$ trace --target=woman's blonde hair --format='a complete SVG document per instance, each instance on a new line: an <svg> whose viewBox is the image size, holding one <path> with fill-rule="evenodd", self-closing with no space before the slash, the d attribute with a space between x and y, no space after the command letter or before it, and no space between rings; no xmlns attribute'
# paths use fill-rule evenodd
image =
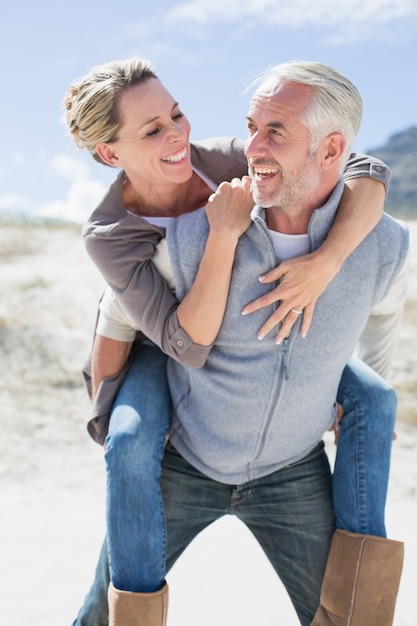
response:
<svg viewBox="0 0 417 626"><path fill-rule="evenodd" d="M105 164L96 152L96 147L99 142L110 142L114 140L122 122L118 105L121 93L130 88L142 83L150 78L157 78L153 68L148 60L138 57L131 57L126 59L113 61L93 67L88 74L73 82L69 87L65 95L63 102L64 113L63 118L75 143L78 147L87 149L96 161Z"/></svg>

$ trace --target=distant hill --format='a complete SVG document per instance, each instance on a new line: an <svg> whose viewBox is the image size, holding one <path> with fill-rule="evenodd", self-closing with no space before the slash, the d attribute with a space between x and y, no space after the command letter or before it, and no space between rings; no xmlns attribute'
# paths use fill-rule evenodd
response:
<svg viewBox="0 0 417 626"><path fill-rule="evenodd" d="M392 169L392 175L389 192L386 203L386 211L392 214L410 219L417 219L417 126L413 126L405 130L397 133L391 136L386 144L378 148L366 150L368 154L376 156L385 162Z"/></svg>

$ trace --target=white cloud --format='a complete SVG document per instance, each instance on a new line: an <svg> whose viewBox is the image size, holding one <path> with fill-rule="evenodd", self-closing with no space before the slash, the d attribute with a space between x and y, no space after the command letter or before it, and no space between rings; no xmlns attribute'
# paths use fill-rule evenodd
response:
<svg viewBox="0 0 417 626"><path fill-rule="evenodd" d="M213 32L210 28L222 23L237 25L241 28L278 27L297 30L305 28L319 28L323 42L335 44L377 39L389 42L398 42L415 35L417 23L417 0L351 0L339 3L332 0L190 0L175 3L171 10L162 15L158 14L140 21L127 24L124 29L126 36L135 43L136 53L155 60L164 55L168 45L171 55L181 57L181 47L172 40L172 32L196 38L200 41L208 39Z"/></svg>
<svg viewBox="0 0 417 626"><path fill-rule="evenodd" d="M57 153L52 159L51 164L53 169L64 177L71 180L88 179L90 175L90 169L82 159L73 157L65 153Z"/></svg>
<svg viewBox="0 0 417 626"><path fill-rule="evenodd" d="M63 199L48 201L37 200L34 196L25 196L13 191L0 195L0 212L13 215L25 215L33 217L45 217L77 222L84 222L104 195L108 186L106 182L93 178L88 164L83 161L83 157L74 157L65 153L58 153L49 160L49 165L55 173L70 181L68 193L64 190L62 194ZM17 166L24 162L24 153L17 153L8 160ZM54 185L59 189L53 193L59 196L62 185Z"/></svg>
<svg viewBox="0 0 417 626"><path fill-rule="evenodd" d="M372 21L378 24L384 24L396 19L405 19L417 16L417 3L413 0L352 0L342 3L336 3L332 0L265 0L227 0L191 0L175 6L168 14L166 18L177 22L182 20L201 24L213 21L234 21L246 18L252 18L258 21L286 26L301 27L310 24L323 26L342 25L347 22L351 23Z"/></svg>
<svg viewBox="0 0 417 626"><path fill-rule="evenodd" d="M9 193L0 197L0 210L5 211L23 211L27 210L30 206L28 199L16 193Z"/></svg>
<svg viewBox="0 0 417 626"><path fill-rule="evenodd" d="M66 200L59 200L50 202L45 204L36 210L36 215L42 217L48 217L81 223L85 221L101 199L106 191L106 186L99 181L95 180L82 179L74 181L70 188Z"/></svg>
<svg viewBox="0 0 417 626"><path fill-rule="evenodd" d="M417 2L413 0L351 0L339 3L332 0L191 0L176 4L165 16L164 23L157 24L155 28L181 29L183 33L200 37L208 36L210 26L220 23L228 24L232 23L249 29L267 26L298 30L305 28L319 28L323 43L332 44L342 44L373 40L398 43L415 36L417 21Z"/></svg>

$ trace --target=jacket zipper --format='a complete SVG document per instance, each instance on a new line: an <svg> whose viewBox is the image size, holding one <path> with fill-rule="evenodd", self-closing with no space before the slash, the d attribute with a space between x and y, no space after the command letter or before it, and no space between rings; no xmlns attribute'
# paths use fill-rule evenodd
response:
<svg viewBox="0 0 417 626"><path fill-rule="evenodd" d="M282 345L283 371L285 381L289 380L289 344L290 338L285 338Z"/></svg>

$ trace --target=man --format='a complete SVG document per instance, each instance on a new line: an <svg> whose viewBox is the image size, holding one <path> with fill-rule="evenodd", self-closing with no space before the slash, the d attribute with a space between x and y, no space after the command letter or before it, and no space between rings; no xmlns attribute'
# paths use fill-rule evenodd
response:
<svg viewBox="0 0 417 626"><path fill-rule="evenodd" d="M303 626L311 624L319 604L320 589L334 527L330 472L321 437L334 421L334 406L341 374L374 307L383 300L404 265L407 249L407 233L387 215L349 258L316 305L314 322L306 339L293 332L278 348L264 323L270 308L242 317L241 312L246 303L266 294L264 283L253 280L275 265L276 257L292 256L319 248L330 227L342 192L341 173L361 121L361 98L352 84L332 69L318 64L299 62L273 67L255 92L248 114L249 137L246 148L256 204L252 225L239 241L226 314L219 334L203 369L191 370L171 361L168 369L174 409L171 433L165 456L162 479L168 532L168 569L201 530L224 514L235 513L255 535L288 591ZM178 294L180 300L192 284L204 247L208 226L204 211L179 217L166 231ZM94 591L87 600L95 604L96 622L85 620L78 623L106 624L107 567L103 553ZM331 625L329 612L339 614L339 606L323 607L321 612ZM380 626L390 623L380 616L372 618ZM380 595L368 601L373 605L382 603ZM396 595L396 589L388 589L387 595Z"/></svg>

